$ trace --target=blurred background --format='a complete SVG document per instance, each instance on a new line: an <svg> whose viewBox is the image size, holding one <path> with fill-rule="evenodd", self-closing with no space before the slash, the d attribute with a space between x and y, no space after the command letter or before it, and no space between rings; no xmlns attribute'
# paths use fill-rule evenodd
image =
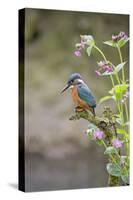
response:
<svg viewBox="0 0 133 200"><path fill-rule="evenodd" d="M69 121L69 117L74 113L74 106L70 96L70 90L60 96L60 91L65 85L70 74L74 72L79 72L95 95L97 102L104 96L111 87L108 77L102 78L96 76L95 71L97 68L97 61L103 60L95 51L89 58L84 51L81 57L74 57L75 43L80 42L80 35L85 34L93 35L97 44L106 53L106 57L115 64L119 64L119 58L116 50L103 44L102 42L111 39L112 34L124 31L128 34L129 28L129 16L124 15L93 13L34 9L26 9L25 28L25 128L26 172L26 191L33 191L65 189L103 187L107 186L107 178L106 166L107 158L103 155L104 149L98 146L93 142L88 140L85 131L89 123L85 120ZM128 59L128 44L121 50L127 61ZM105 104L102 104L96 108L96 114L101 115ZM113 111L117 112L112 100L105 103L110 105Z"/></svg>

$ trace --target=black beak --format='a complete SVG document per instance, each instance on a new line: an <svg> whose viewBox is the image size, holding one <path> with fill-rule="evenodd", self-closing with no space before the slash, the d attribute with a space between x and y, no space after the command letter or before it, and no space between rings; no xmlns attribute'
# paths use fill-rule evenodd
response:
<svg viewBox="0 0 133 200"><path fill-rule="evenodd" d="M62 89L61 94L65 91L70 87L70 84L68 84Z"/></svg>

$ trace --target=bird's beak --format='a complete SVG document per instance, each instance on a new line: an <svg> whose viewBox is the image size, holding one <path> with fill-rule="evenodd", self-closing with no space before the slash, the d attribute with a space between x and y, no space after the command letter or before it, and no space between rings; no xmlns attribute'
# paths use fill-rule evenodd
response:
<svg viewBox="0 0 133 200"><path fill-rule="evenodd" d="M70 84L68 84L62 89L61 93L62 93L67 90L70 86Z"/></svg>

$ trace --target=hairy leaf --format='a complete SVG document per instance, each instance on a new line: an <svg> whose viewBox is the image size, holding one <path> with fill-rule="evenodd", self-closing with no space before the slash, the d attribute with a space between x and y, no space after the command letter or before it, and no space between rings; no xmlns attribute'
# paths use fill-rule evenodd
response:
<svg viewBox="0 0 133 200"><path fill-rule="evenodd" d="M129 184L129 176L127 172L126 174L122 175L121 176L122 179L124 183Z"/></svg>
<svg viewBox="0 0 133 200"><path fill-rule="evenodd" d="M121 170L118 166L118 165L112 163L108 163L106 167L108 172L110 175L118 177L121 176Z"/></svg>
<svg viewBox="0 0 133 200"><path fill-rule="evenodd" d="M117 152L116 148L112 147L114 146L111 146L107 147L104 153L106 155L113 154L117 154Z"/></svg>

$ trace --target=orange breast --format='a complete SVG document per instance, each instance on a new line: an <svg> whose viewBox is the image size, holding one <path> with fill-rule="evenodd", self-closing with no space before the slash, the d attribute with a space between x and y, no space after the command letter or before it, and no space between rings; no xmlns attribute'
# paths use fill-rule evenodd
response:
<svg viewBox="0 0 133 200"><path fill-rule="evenodd" d="M77 87L75 86L74 85L72 89L71 87L71 92L72 98L74 102L75 106L78 106L82 108L89 109L89 106L85 101L81 100L79 96L78 95Z"/></svg>

